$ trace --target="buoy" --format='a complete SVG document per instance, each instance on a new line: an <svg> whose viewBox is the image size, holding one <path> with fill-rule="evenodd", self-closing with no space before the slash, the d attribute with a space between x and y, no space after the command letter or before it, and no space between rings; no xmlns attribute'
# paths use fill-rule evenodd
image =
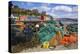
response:
<svg viewBox="0 0 80 54"><path fill-rule="evenodd" d="M43 47L41 48L49 48L49 42L45 41L43 44Z"/></svg>
<svg viewBox="0 0 80 54"><path fill-rule="evenodd" d="M53 37L49 42L49 45L50 47L55 46L59 43L58 42L55 37L57 36Z"/></svg>

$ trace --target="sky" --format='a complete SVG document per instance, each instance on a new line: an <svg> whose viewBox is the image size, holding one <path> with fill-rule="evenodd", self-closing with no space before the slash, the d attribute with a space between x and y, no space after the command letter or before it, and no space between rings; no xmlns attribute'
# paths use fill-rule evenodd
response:
<svg viewBox="0 0 80 54"><path fill-rule="evenodd" d="M12 4L15 5L19 6L21 8L28 9L32 9L30 10L34 9L38 9L40 11L38 12L46 11L46 13L54 17L55 18L78 18L78 6L76 5L70 5L62 4L48 3L44 3L32 2L28 2L16 1L12 1Z"/></svg>

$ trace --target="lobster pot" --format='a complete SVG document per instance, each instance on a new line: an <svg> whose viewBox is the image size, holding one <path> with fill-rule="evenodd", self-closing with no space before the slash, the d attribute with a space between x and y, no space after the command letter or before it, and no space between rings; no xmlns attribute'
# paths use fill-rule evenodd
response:
<svg viewBox="0 0 80 54"><path fill-rule="evenodd" d="M55 31L55 28L53 27L48 26L40 28L40 31L38 33L40 41L40 43L44 43L43 42L51 40L51 39L55 34L57 32L53 32Z"/></svg>
<svg viewBox="0 0 80 54"><path fill-rule="evenodd" d="M46 41L48 41L48 42L53 38L56 36L58 41L60 41L62 39L62 35L63 31L62 28L59 28L55 26L55 23L52 23L55 21L51 22L47 22L46 26L41 27L39 31L38 32L40 43L42 43Z"/></svg>

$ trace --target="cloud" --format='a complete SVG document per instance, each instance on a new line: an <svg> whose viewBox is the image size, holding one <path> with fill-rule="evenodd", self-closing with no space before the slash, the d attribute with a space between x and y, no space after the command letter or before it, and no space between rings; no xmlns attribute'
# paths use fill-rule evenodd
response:
<svg viewBox="0 0 80 54"><path fill-rule="evenodd" d="M67 6L57 6L53 8L53 11L61 11L68 12L72 12L72 8Z"/></svg>
<svg viewBox="0 0 80 54"><path fill-rule="evenodd" d="M42 6L38 7L33 7L30 9L38 9L40 11L38 12L46 11L46 13L52 16L54 17L52 18L78 18L77 14L78 16L77 11L77 7L73 7L73 8L66 6L55 6L54 8L52 7L45 6ZM74 13L73 14L73 12L74 12ZM76 13L75 14L75 12L76 12Z"/></svg>
<svg viewBox="0 0 80 54"><path fill-rule="evenodd" d="M27 5L30 6L35 5L33 3L29 2L28 1Z"/></svg>
<svg viewBox="0 0 80 54"><path fill-rule="evenodd" d="M65 17L74 18L78 18L78 14L77 13L73 13L71 14L66 14Z"/></svg>
<svg viewBox="0 0 80 54"><path fill-rule="evenodd" d="M46 11L46 12L50 10L50 8L46 6L42 6L38 8L40 9L38 10L42 11Z"/></svg>
<svg viewBox="0 0 80 54"><path fill-rule="evenodd" d="M46 11L46 14L53 16L53 18L59 18L59 16L55 14L52 12L51 13L52 10L50 9L53 9L47 6L41 6L39 7L32 7L31 10L34 9L38 9L40 11L38 12Z"/></svg>
<svg viewBox="0 0 80 54"><path fill-rule="evenodd" d="M72 8L73 13L74 12L78 12L78 6L76 6Z"/></svg>
<svg viewBox="0 0 80 54"><path fill-rule="evenodd" d="M33 7L29 10L38 9L37 7Z"/></svg>
<svg viewBox="0 0 80 54"><path fill-rule="evenodd" d="M56 7L52 8L51 13L54 13L52 14L56 15L57 18L78 18L78 13L77 15L78 9L77 11L78 7L76 6L71 7L67 6L54 6Z"/></svg>
<svg viewBox="0 0 80 54"><path fill-rule="evenodd" d="M54 18L60 18L60 16L50 12L47 12L47 14L52 16Z"/></svg>
<svg viewBox="0 0 80 54"><path fill-rule="evenodd" d="M51 4L49 3L42 3L42 6L49 6Z"/></svg>
<svg viewBox="0 0 80 54"><path fill-rule="evenodd" d="M77 18L78 18L78 14L76 13L67 13L69 14L59 15L61 18L74 18L72 19Z"/></svg>
<svg viewBox="0 0 80 54"><path fill-rule="evenodd" d="M31 10L34 9L38 9L39 12L46 11L46 12L50 11L51 8L50 8L46 6L42 6L38 7L32 7Z"/></svg>

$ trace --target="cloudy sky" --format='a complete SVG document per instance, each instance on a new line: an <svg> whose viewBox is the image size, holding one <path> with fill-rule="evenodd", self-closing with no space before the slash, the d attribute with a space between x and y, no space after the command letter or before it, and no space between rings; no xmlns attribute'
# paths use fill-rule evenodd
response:
<svg viewBox="0 0 80 54"><path fill-rule="evenodd" d="M46 11L46 13L56 18L78 18L78 9L77 11L78 7L77 5L69 5L61 4L47 3L43 3L29 2L24 2L16 1L11 2L15 5L19 6L20 8L29 9L38 9L40 11L38 12Z"/></svg>

